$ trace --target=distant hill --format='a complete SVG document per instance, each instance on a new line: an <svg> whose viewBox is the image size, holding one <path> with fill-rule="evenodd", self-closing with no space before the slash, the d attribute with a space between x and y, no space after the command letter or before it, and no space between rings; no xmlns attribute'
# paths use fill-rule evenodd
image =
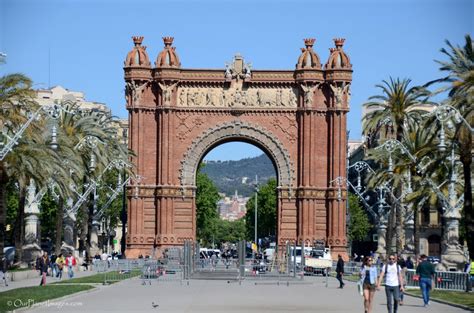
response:
<svg viewBox="0 0 474 313"><path fill-rule="evenodd" d="M266 183L270 178L276 178L276 171L271 161L265 153L259 156L252 158L247 158L236 161L207 161L204 166L203 170L217 186L219 191L229 196L234 194L237 189L238 194L247 197L253 195L254 189L255 175L258 175L258 180L259 184Z"/></svg>

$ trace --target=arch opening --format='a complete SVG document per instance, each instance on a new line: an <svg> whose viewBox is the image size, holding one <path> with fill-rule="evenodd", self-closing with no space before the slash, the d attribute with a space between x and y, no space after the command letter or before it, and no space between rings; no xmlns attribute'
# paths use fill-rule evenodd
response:
<svg viewBox="0 0 474 313"><path fill-rule="evenodd" d="M199 165L207 153L217 146L223 143L233 141L238 141L250 143L258 147L267 154L274 164L277 176L278 188L293 188L295 181L295 171L288 152L284 148L279 140L262 127L239 121L233 121L209 129L196 139L188 149L181 163L180 176L180 183L183 188L195 187L196 173Z"/></svg>

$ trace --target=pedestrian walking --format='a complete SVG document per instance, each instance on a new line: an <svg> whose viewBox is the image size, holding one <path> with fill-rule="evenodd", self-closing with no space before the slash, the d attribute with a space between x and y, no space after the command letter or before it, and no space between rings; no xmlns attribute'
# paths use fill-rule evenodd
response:
<svg viewBox="0 0 474 313"><path fill-rule="evenodd" d="M57 257L55 253L53 252L50 257L50 258L51 276L53 277L57 276L57 266L56 261Z"/></svg>
<svg viewBox="0 0 474 313"><path fill-rule="evenodd" d="M406 262L403 257L404 256L400 256L398 259L397 263L400 267L401 268L403 281L401 284L404 290L400 289L400 293L399 304L401 306L403 305L404 295L404 291L406 288L406 279L405 281L407 267Z"/></svg>
<svg viewBox="0 0 474 313"><path fill-rule="evenodd" d="M410 256L408 256L406 262L406 268L410 270L414 269L414 266L413 261L412 261Z"/></svg>
<svg viewBox="0 0 474 313"><path fill-rule="evenodd" d="M344 273L344 262L341 255L339 253L338 258L338 259L336 267L336 277L340 284L339 288L341 289L344 287L345 283L344 283L342 278Z"/></svg>
<svg viewBox="0 0 474 313"><path fill-rule="evenodd" d="M63 270L65 265L65 259L62 253L56 258L57 273L56 277L60 279L62 279Z"/></svg>
<svg viewBox="0 0 474 313"><path fill-rule="evenodd" d="M8 262L6 258L7 257L3 257L0 263L0 279L3 280L5 286L8 286L7 278Z"/></svg>
<svg viewBox="0 0 474 313"><path fill-rule="evenodd" d="M426 255L422 254L420 257L421 263L417 266L416 270L416 274L419 275L419 281L420 287L422 294L424 303L424 307L429 307L429 293L432 288L435 272L434 266L427 259Z"/></svg>
<svg viewBox="0 0 474 313"><path fill-rule="evenodd" d="M360 271L359 275L360 279L359 284L362 284L364 303L364 313L372 313L372 306L374 295L376 290L377 272L377 267L373 263L373 257L365 257L363 260L363 264Z"/></svg>
<svg viewBox="0 0 474 313"><path fill-rule="evenodd" d="M37 270L39 270L41 278L40 285L41 286L47 285L46 284L46 277L50 263L47 252L44 252L42 256L38 259L37 260L36 266Z"/></svg>
<svg viewBox="0 0 474 313"><path fill-rule="evenodd" d="M378 281L377 286L378 290L385 276L385 290L387 301L387 307L388 313L397 313L400 296L400 291L404 292L403 282L402 271L400 267L397 263L396 256L392 254L389 256L388 263L384 264L381 271Z"/></svg>
<svg viewBox="0 0 474 313"><path fill-rule="evenodd" d="M73 278L74 274L73 270L73 266L77 265L76 264L76 260L72 254L71 252L70 252L67 258L65 263L68 269L68 274L69 278Z"/></svg>

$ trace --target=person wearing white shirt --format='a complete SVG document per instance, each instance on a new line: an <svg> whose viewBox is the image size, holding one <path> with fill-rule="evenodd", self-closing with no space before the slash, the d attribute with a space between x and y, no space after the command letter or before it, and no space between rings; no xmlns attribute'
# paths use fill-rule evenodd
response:
<svg viewBox="0 0 474 313"><path fill-rule="evenodd" d="M388 259L388 263L383 265L378 281L377 286L378 290L385 276L385 289L387 300L387 307L388 313L397 313L400 295L400 291L404 291L403 284L402 270L397 263L395 255L391 254ZM392 306L392 299L393 301L393 309Z"/></svg>

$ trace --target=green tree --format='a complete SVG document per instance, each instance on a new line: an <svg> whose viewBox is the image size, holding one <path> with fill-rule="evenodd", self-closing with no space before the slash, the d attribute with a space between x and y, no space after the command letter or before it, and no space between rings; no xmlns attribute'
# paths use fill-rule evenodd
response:
<svg viewBox="0 0 474 313"><path fill-rule="evenodd" d="M22 246L24 235L24 212L26 189L30 179L34 179L40 188L44 187L53 173L63 169L55 167L59 160L49 143L47 137L46 124L44 120L32 120L22 135L17 144L5 157L0 163L0 258L3 257L3 248L4 244L6 207L5 203L6 197L6 187L11 180L15 181L18 187L19 194L18 215L14 225L14 232L16 251L15 256L16 260L22 260ZM29 113L34 113L40 108L34 100L34 92L31 88L32 83L29 78L21 74L12 74L0 77L0 127L3 133L13 136L30 118Z"/></svg>
<svg viewBox="0 0 474 313"><path fill-rule="evenodd" d="M410 87L411 79L392 79L391 77L389 82L384 80L382 84L376 86L382 90L382 94L373 96L369 98L370 101L364 104L369 113L364 116L363 121L363 131L366 136L384 139L393 137L401 142L403 138L403 130L408 122L421 120L420 112L417 108L428 103L429 91L422 87ZM390 210L389 223L387 230L387 254L391 253L391 245L394 231L397 237L396 244L397 253L401 252L403 243L403 218L402 209L398 201L393 201L392 209ZM395 197L399 198L402 192L402 185L395 184L402 181L398 177L393 185L395 192ZM378 171L386 172L386 168L380 167Z"/></svg>
<svg viewBox="0 0 474 313"><path fill-rule="evenodd" d="M440 70L448 72L448 76L434 82L447 82L448 84L442 90L449 90L449 98L448 103L457 109L468 124L462 123L458 123L455 129L454 140L458 143L460 159L463 167L464 189L463 225L467 234L466 237L471 258L474 258L474 213L472 207L472 156L473 144L472 131L474 120L474 57L473 42L470 35L466 35L464 47L454 46L446 39L446 43L449 49L442 48L440 51L448 57L449 61L436 61L441 65Z"/></svg>
<svg viewBox="0 0 474 313"><path fill-rule="evenodd" d="M276 236L277 208L277 180L273 178L268 180L266 184L260 186L257 196L257 237L262 238L268 236ZM247 228L247 240L254 240L255 223L254 219L255 209L255 195L253 195L246 204L247 212L246 210L245 220Z"/></svg>
<svg viewBox="0 0 474 313"><path fill-rule="evenodd" d="M196 216L197 239L201 241L205 246L216 240L217 228L217 222L219 218L217 204L219 198L218 190L208 176L201 171L205 164L201 164L197 172L196 183L197 188L196 193Z"/></svg>
<svg viewBox="0 0 474 313"><path fill-rule="evenodd" d="M234 243L241 240L245 240L245 221L243 218L235 221L230 221L219 219L215 219L216 225L217 225L216 229L217 229L215 237L216 242L220 243L227 242Z"/></svg>
<svg viewBox="0 0 474 313"><path fill-rule="evenodd" d="M373 226L370 222L366 212L360 204L359 200L355 194L349 193L349 211L350 217L348 231L348 239L352 241L363 241L367 236L369 232Z"/></svg>

